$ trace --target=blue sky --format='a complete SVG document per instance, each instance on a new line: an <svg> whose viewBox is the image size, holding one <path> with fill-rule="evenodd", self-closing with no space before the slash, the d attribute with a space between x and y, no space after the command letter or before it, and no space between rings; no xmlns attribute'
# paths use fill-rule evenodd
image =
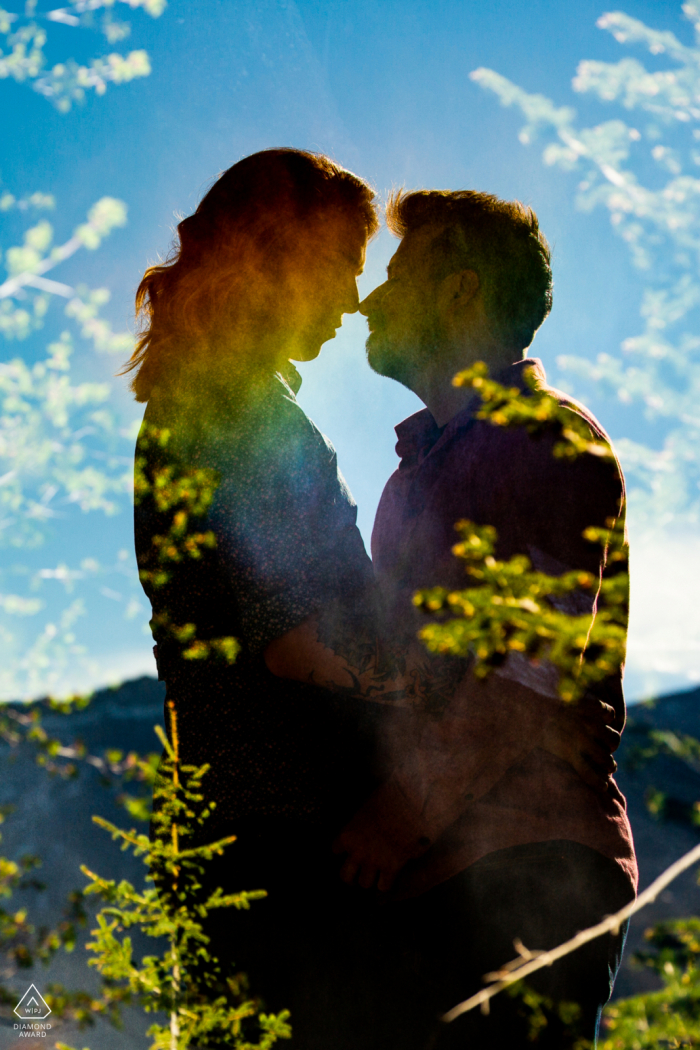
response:
<svg viewBox="0 0 700 1050"><path fill-rule="evenodd" d="M58 280L109 286L113 295L107 314L117 328L131 323L133 293L145 266L168 248L175 213L190 213L215 174L250 152L273 145L291 145L324 151L371 180L381 194L396 185L483 189L533 205L554 248L555 305L533 348L555 381L557 354L614 352L623 338L637 331L641 283L604 213L579 214L572 205L575 177L542 166L539 149L518 144L519 117L469 81L468 72L479 66L491 67L527 89L576 107L590 123L611 117L598 102L572 94L570 82L580 58L616 61L628 52L594 24L607 7L601 0L312 0L171 0L161 19L133 13L130 47L146 47L153 67L150 77L117 87L62 116L26 86L4 82L0 120L2 186L14 192L40 190L56 195L56 231L67 236L95 200L107 194L127 202L130 221L92 255L78 254L55 273ZM342 468L360 507L359 521L367 543L380 490L395 465L393 425L420 406L411 393L370 373L364 361L365 321L355 315L315 363L303 367L302 405L337 446ZM114 579L107 595L96 592L77 632L100 661L92 682L150 670L148 641L143 632L144 614L124 620L125 591ZM131 550L131 517L127 508L111 520L94 513L57 532L52 542L16 563L74 564L86 555L108 561L118 548ZM48 58L86 58L110 49L95 33L53 25ZM630 15L692 40L677 2L631 0L620 5ZM587 398L613 436L639 437L646 427L637 411ZM361 288L366 293L379 282L396 242L384 232L371 246ZM61 329L60 318L48 322L44 332L9 349L31 358L41 353L49 335ZM683 667L659 675L664 689L690 683L696 655L690 652ZM66 600L58 582L45 581L40 594L53 608ZM632 660L629 695L642 695L648 680ZM123 383L115 397L126 416L136 416ZM639 601L639 647L651 644ZM115 364L100 357L91 367L95 376L106 374ZM681 564L689 549L681 544L677 556ZM76 670L75 685L89 684Z"/></svg>

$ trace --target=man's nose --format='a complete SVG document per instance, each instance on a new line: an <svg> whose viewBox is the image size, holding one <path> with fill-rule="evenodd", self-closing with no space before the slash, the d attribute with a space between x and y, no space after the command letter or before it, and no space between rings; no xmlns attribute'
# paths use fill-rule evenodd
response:
<svg viewBox="0 0 700 1050"><path fill-rule="evenodd" d="M359 311L365 316L369 316L370 311L377 306L384 293L386 282L373 290L363 301L359 303Z"/></svg>

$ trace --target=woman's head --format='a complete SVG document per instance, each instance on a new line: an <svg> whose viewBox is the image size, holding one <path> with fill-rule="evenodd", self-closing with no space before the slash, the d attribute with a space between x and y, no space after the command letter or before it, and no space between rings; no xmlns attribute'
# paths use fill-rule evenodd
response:
<svg viewBox="0 0 700 1050"><path fill-rule="evenodd" d="M201 356L203 365L234 353L271 363L284 357L306 360L316 357L323 342L332 337L343 313L357 309L356 275L362 267L365 243L378 227L373 191L366 183L325 156L292 149L271 149L246 157L218 177L193 214L180 222L177 228L178 239L167 261L147 270L137 292L136 305L143 322L142 333L126 371L137 370L132 385L138 401L148 400L151 390L194 355Z"/></svg>

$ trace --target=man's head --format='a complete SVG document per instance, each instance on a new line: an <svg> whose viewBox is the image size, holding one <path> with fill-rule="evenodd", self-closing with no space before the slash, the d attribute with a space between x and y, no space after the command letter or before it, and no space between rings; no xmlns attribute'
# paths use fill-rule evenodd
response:
<svg viewBox="0 0 700 1050"><path fill-rule="evenodd" d="M462 348L472 348L501 366L519 358L550 311L552 282L549 248L533 211L519 202L505 202L492 195L473 191L399 191L391 196L387 208L387 224L392 232L403 239L388 268L388 279L365 300L360 308L368 318L371 333L366 346L370 367L413 388L415 376L442 357L450 367Z"/></svg>

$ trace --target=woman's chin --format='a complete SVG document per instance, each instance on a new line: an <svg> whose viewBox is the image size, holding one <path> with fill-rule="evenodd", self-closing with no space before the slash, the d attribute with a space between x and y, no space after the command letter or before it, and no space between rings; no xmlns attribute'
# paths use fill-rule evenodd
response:
<svg viewBox="0 0 700 1050"><path fill-rule="evenodd" d="M323 346L329 341L335 338L336 334L335 329L328 334L324 334L314 340L305 341L304 346L296 346L290 355L290 359L299 362L306 362L314 360L318 357Z"/></svg>

